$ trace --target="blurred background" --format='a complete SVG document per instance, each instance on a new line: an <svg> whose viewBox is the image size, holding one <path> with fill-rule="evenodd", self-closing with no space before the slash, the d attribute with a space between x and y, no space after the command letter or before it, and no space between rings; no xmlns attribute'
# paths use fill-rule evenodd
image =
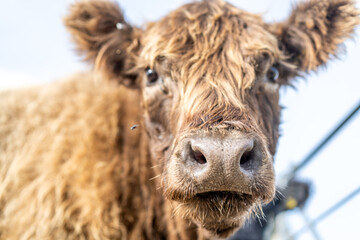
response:
<svg viewBox="0 0 360 240"><path fill-rule="evenodd" d="M285 107L282 113L281 136L275 161L278 182L281 183L284 176L312 150L360 101L360 79L358 71L360 71L360 32L358 28L355 38L346 42L346 51L329 63L327 67L296 81L296 89L288 88L281 89L281 105ZM90 69L74 52L69 35L62 24L62 17L66 14L68 6L73 0L58 0L54 1L42 0L16 0L10 1L0 0L0 90L43 83L56 80L75 72ZM314 220L360 186L360 114L356 114L348 123L315 157L312 161L297 173L297 178L311 182L310 196L303 210L309 220ZM318 238L309 230L302 231L292 239L312 239L359 239L360 193L341 207L316 224L315 228ZM117 0L125 13L127 20L134 25L141 26L147 21L155 20L188 1L180 0L131 0ZM285 20L296 1L282 0L229 0L232 4L246 10L263 15L265 20L269 22ZM301 229L306 223L300 209L295 209L282 215L279 221L283 228L277 239L286 239L286 234L292 235ZM359 8L360 0L356 0Z"/></svg>

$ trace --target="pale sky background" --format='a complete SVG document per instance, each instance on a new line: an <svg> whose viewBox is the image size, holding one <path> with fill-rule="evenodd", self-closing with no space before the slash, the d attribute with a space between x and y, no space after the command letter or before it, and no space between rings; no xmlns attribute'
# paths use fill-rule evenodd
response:
<svg viewBox="0 0 360 240"><path fill-rule="evenodd" d="M38 84L55 80L75 72L89 68L73 53L74 46L70 43L68 34L62 24L61 17L65 15L70 0L58 0L54 1L46 0L0 0L0 89ZM346 42L347 54L343 54L328 65L327 69L322 69L316 74L312 74L305 80L299 79L296 84L297 90L289 89L282 89L281 104L286 107L283 112L281 129L283 134L280 140L277 154L275 159L278 178L304 157L360 100L360 79L358 71L360 71L360 32L358 28L356 37ZM360 185L360 114L357 114L341 133L318 155L315 160L299 173L299 177L313 182L311 199L307 202L306 212L312 220ZM359 235L360 195L319 224L317 229L322 238L331 240L346 239L360 239ZM146 21L158 19L169 11L188 1L178 0L118 0L127 18L132 23L140 27ZM263 13L265 19L270 22L284 20L290 11L291 7L296 1L282 0L231 0L233 4L246 10L258 13ZM292 233L303 226L303 222L296 210L286 216L286 222ZM303 240L312 239L310 233L305 233L296 238ZM360 0L357 0L358 8L360 5Z"/></svg>

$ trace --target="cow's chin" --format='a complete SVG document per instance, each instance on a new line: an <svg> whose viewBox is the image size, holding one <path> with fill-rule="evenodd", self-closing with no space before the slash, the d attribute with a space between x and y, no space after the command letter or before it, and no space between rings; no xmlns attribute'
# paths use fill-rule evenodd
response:
<svg viewBox="0 0 360 240"><path fill-rule="evenodd" d="M253 197L250 195L233 192L208 192L204 193L196 194L193 197L176 202L175 214L179 214L183 217L192 221L207 232L208 235L215 236L221 238L225 238L232 234L237 229L242 226L246 219L250 215L255 205Z"/></svg>

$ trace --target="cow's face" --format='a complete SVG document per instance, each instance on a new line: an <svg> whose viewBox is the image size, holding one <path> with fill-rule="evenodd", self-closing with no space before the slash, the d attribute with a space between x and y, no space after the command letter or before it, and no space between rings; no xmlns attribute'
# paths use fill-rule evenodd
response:
<svg viewBox="0 0 360 240"><path fill-rule="evenodd" d="M204 2L187 5L148 27L144 34L142 51L140 57L143 68L142 83L146 128L150 137L153 156L162 166L162 185L166 198L176 202L177 213L191 219L204 228L218 235L225 236L244 221L246 217L263 203L272 200L275 190L272 160L278 136L279 114L278 92L282 77L280 72L284 56L278 48L277 39L266 28L259 17L241 11L225 3Z"/></svg>
<svg viewBox="0 0 360 240"><path fill-rule="evenodd" d="M212 0L185 5L157 22L152 23L144 30L135 29L125 23L120 12L107 2L83 3L74 7L73 14L67 20L67 24L73 32L81 50L88 52L87 58L96 60L96 67L126 85L141 88L143 99L145 126L149 138L154 165L161 167L161 186L166 198L173 203L175 213L194 222L214 235L225 237L242 224L251 213L259 214L261 204L271 201L274 195L274 172L272 164L277 142L280 110L279 103L279 88L283 85L289 85L289 80L301 71L313 70L326 62L330 54L334 53L338 44L351 33L358 20L356 11L350 1L314 1L300 5L286 23L268 25L262 22L260 17L240 10L222 1Z"/></svg>

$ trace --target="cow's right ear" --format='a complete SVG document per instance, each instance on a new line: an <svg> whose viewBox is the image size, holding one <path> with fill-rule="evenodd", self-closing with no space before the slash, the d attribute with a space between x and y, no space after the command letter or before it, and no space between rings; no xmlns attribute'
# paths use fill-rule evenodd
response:
<svg viewBox="0 0 360 240"><path fill-rule="evenodd" d="M113 2L102 0L89 0L76 3L70 6L69 13L64 20L65 25L72 35L74 41L80 54L85 56L85 60L94 64L96 71L100 71L107 79L114 79L129 87L137 87L136 81L137 77L136 72L134 68L136 64L137 55L140 47L140 42L141 30L134 28L125 22L123 15L118 5Z"/></svg>

